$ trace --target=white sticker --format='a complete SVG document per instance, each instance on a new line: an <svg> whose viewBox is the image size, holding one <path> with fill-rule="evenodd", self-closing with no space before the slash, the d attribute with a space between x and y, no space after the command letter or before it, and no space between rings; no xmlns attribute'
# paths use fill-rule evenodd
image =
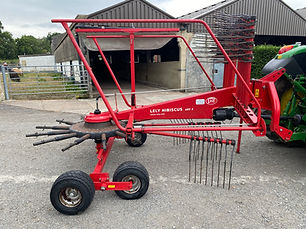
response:
<svg viewBox="0 0 306 229"><path fill-rule="evenodd" d="M205 99L196 99L196 105L204 105L205 103Z"/></svg>

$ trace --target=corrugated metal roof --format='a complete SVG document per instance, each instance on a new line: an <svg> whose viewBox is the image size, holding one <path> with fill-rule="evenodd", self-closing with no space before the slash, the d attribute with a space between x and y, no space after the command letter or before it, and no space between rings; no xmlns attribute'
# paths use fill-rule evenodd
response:
<svg viewBox="0 0 306 229"><path fill-rule="evenodd" d="M54 53L54 52L60 45L67 36L67 33L61 33L63 34L59 34L55 36L52 40L51 45L51 52ZM88 15L80 15L80 14L76 16L75 19L87 19L88 17ZM69 26L71 30L74 28L76 24L74 23L73 23Z"/></svg>
<svg viewBox="0 0 306 229"><path fill-rule="evenodd" d="M119 3L98 11L88 15L81 15L76 18L95 19L174 19L174 17L153 5L147 1L143 0L126 0ZM69 39L69 42L66 33L61 37L59 37L58 41L55 40L53 47L57 57L60 59L66 58L67 55L70 58L77 58L76 53ZM169 23L164 24L160 23L151 23L147 24L141 23L133 25L136 27L152 27L156 28L173 27L177 25ZM97 26L121 27L132 26L123 23L103 23L103 25L94 25ZM72 24L69 28L74 29L75 25L76 24ZM64 49L67 53L67 50L72 52L70 53L63 54Z"/></svg>
<svg viewBox="0 0 306 229"><path fill-rule="evenodd" d="M213 21L212 19L215 13L224 13L232 15L236 15L243 14L252 16L256 16L256 35L286 36L306 36L306 20L289 6L281 0L226 0L215 5L211 7L207 7L203 9L184 16L184 18L188 18L201 19L205 21L210 25ZM190 30L194 32L200 32L204 30L196 26L192 26Z"/></svg>
<svg viewBox="0 0 306 229"><path fill-rule="evenodd" d="M112 10L116 8L120 8L125 5L129 4L132 2L141 3L141 2L147 5L157 11L161 13L170 19L174 19L174 17L166 12L157 7L149 2L145 0L126 0L111 6L104 9L100 10L88 15L88 18L94 18L98 15L100 15L104 13ZM121 15L114 15L117 16L116 19L119 19L121 18L128 19L132 17L125 17L129 15L127 15L124 17ZM149 19L154 19L152 18L146 18ZM142 18L144 17L140 17L138 18ZM139 16L141 16L140 14ZM135 17L134 18L135 20Z"/></svg>
<svg viewBox="0 0 306 229"><path fill-rule="evenodd" d="M299 9L296 10L296 12L302 16L302 17L306 19L306 7Z"/></svg>
<svg viewBox="0 0 306 229"><path fill-rule="evenodd" d="M210 13L228 5L233 3L234 2L239 1L237 0L224 0L224 1L214 4L204 8L198 10L182 16L178 17L180 19L196 19L202 16Z"/></svg>

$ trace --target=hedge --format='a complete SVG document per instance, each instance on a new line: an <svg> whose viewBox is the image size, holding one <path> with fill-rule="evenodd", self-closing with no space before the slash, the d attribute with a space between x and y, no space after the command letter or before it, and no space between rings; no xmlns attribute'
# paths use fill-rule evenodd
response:
<svg viewBox="0 0 306 229"><path fill-rule="evenodd" d="M272 59L273 59L278 52L281 47L280 46L266 45L257 45L259 46L255 46L253 50L253 54L254 58L252 64L251 78L261 78L264 76L261 72L262 68Z"/></svg>

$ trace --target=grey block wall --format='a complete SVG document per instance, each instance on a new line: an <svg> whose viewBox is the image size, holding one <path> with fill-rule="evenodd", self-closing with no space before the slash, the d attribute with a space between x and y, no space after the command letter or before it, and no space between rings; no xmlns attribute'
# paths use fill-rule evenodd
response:
<svg viewBox="0 0 306 229"><path fill-rule="evenodd" d="M192 88L205 87L200 91L209 91L211 85L209 81L203 72L201 68L191 53L191 52L187 51L186 64L186 70L185 87L188 88ZM190 44L196 55L199 59L204 68L210 77L213 79L213 62L210 61L208 57L209 45L206 41L208 39L205 34L194 34L192 38L191 44ZM195 89L189 89L186 91L195 91Z"/></svg>

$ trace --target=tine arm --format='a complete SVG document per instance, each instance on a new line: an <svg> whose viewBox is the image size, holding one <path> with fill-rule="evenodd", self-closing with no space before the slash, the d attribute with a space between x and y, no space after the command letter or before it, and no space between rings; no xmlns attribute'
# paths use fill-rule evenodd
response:
<svg viewBox="0 0 306 229"><path fill-rule="evenodd" d="M77 145L90 138L90 134L87 134L85 135L80 138L76 140L72 143L66 147L62 149L63 152L71 148L72 147Z"/></svg>
<svg viewBox="0 0 306 229"><path fill-rule="evenodd" d="M60 141L74 137L78 136L77 135L76 133L71 133L73 134L69 134L61 136L56 137L51 139L45 140L44 140L37 142L33 143L34 147L35 146L39 145L44 144L55 141Z"/></svg>
<svg viewBox="0 0 306 229"><path fill-rule="evenodd" d="M27 134L26 137L31 137L46 136L56 135L69 134L70 132L70 130L62 130L64 131L59 131L43 132L39 133L37 132L33 134Z"/></svg>

